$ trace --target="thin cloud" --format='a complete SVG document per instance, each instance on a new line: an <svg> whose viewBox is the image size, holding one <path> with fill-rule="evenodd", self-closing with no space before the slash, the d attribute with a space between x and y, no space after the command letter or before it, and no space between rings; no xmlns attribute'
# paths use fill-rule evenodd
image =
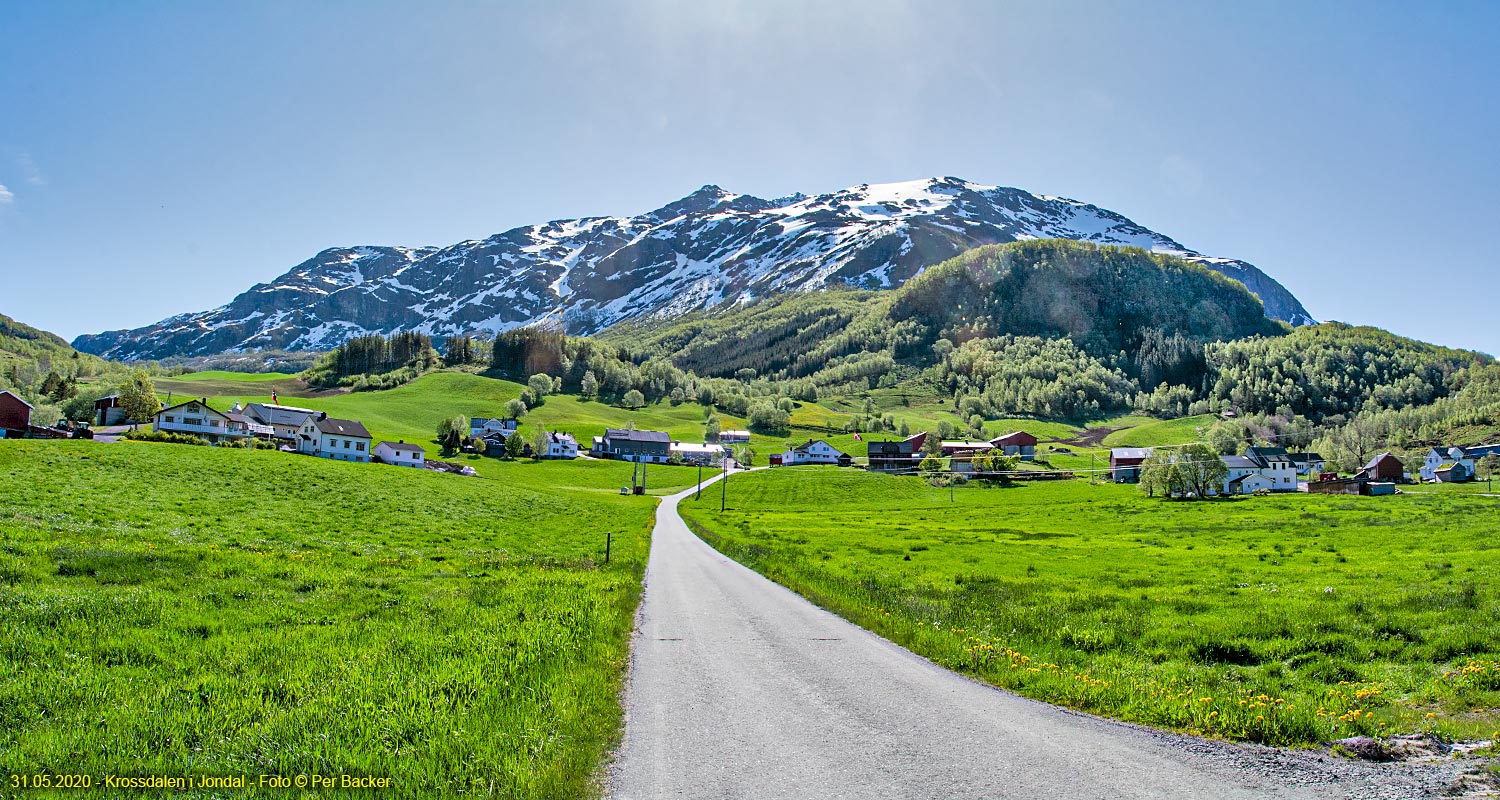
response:
<svg viewBox="0 0 1500 800"><path fill-rule="evenodd" d="M22 173L26 182L31 185L36 186L44 186L46 182L45 178L31 157L28 153L22 153L17 157L16 162Z"/></svg>
<svg viewBox="0 0 1500 800"><path fill-rule="evenodd" d="M0 205L4 205L12 203L14 199L14 195L4 184L0 184Z"/></svg>

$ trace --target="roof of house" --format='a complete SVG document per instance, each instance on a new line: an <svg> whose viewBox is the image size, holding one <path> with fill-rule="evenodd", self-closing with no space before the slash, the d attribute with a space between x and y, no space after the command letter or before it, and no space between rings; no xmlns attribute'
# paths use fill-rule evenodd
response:
<svg viewBox="0 0 1500 800"><path fill-rule="evenodd" d="M471 428L477 427L481 427L490 423L497 423L504 427L518 427L518 420L511 418L471 418Z"/></svg>
<svg viewBox="0 0 1500 800"><path fill-rule="evenodd" d="M724 430L720 432L720 437L727 436L743 438L747 438L750 436L750 432L746 430Z"/></svg>
<svg viewBox="0 0 1500 800"><path fill-rule="evenodd" d="M1301 462L1322 461L1324 460L1320 454L1313 452L1292 452L1287 454L1292 460Z"/></svg>
<svg viewBox="0 0 1500 800"><path fill-rule="evenodd" d="M1220 458L1228 469L1242 469L1251 470L1258 469L1263 466L1260 462L1247 456L1233 455L1221 456Z"/></svg>
<svg viewBox="0 0 1500 800"><path fill-rule="evenodd" d="M323 417L316 420L315 424L318 429L325 433L368 439L373 437L359 421L345 420L328 417Z"/></svg>
<svg viewBox="0 0 1500 800"><path fill-rule="evenodd" d="M985 441L968 441L946 440L941 442L941 448L946 449L988 450L996 447L993 443Z"/></svg>
<svg viewBox="0 0 1500 800"><path fill-rule="evenodd" d="M990 443L996 446L1000 446L1011 445L1016 446L1035 445L1038 439L1033 435L1025 431L1014 431L991 439Z"/></svg>
<svg viewBox="0 0 1500 800"><path fill-rule="evenodd" d="M605 438L610 439L618 439L627 441L670 444L671 438L668 433L660 431L615 429L606 429Z"/></svg>
<svg viewBox="0 0 1500 800"><path fill-rule="evenodd" d="M1391 452L1384 452L1374 457L1363 467L1362 471L1366 471L1375 469L1379 463L1387 459L1395 461L1398 466L1401 466L1401 462Z"/></svg>
<svg viewBox="0 0 1500 800"><path fill-rule="evenodd" d="M393 450L411 452L424 452L422 447L412 444L408 444L400 441L396 442L383 441L376 446L379 447L387 447Z"/></svg>
<svg viewBox="0 0 1500 800"><path fill-rule="evenodd" d="M1113 448L1111 451L1111 460L1143 460L1150 457L1153 452L1153 448Z"/></svg>
<svg viewBox="0 0 1500 800"><path fill-rule="evenodd" d="M576 446L577 444L575 439L571 434L553 432L548 434L550 441L557 443L570 443Z"/></svg>
<svg viewBox="0 0 1500 800"><path fill-rule="evenodd" d="M1449 462L1450 463L1445 463L1436 468L1435 472L1448 472L1460 465L1455 463Z"/></svg>
<svg viewBox="0 0 1500 800"><path fill-rule="evenodd" d="M1255 459L1267 460L1273 458L1284 460L1290 460L1290 455L1283 447L1269 447L1253 446L1247 448L1245 455Z"/></svg>
<svg viewBox="0 0 1500 800"><path fill-rule="evenodd" d="M160 414L190 405L197 405L202 407L204 411L220 417L229 418L226 414L216 411L207 405L206 399L192 399L169 407L163 408L157 413Z"/></svg>
<svg viewBox="0 0 1500 800"><path fill-rule="evenodd" d="M834 451L840 455L844 455L843 453L824 440L820 439L814 440L809 439L805 444L792 448L792 452L807 452L813 445L821 443Z"/></svg>
<svg viewBox="0 0 1500 800"><path fill-rule="evenodd" d="M299 426L305 422L309 416L318 413L312 410L271 404L251 403L245 407L245 413L261 420L267 424L276 425Z"/></svg>
<svg viewBox="0 0 1500 800"><path fill-rule="evenodd" d="M1500 456L1500 444L1490 444L1486 445L1475 445L1461 446L1452 449L1458 449L1464 458L1482 458L1491 455L1495 455Z"/></svg>
<svg viewBox="0 0 1500 800"><path fill-rule="evenodd" d="M703 443L705 444L682 442L672 442L670 446L671 450L684 453L722 454L726 448L720 445Z"/></svg>
<svg viewBox="0 0 1500 800"><path fill-rule="evenodd" d="M31 404L12 392L8 390L0 390L0 395L8 395L29 408L35 408Z"/></svg>

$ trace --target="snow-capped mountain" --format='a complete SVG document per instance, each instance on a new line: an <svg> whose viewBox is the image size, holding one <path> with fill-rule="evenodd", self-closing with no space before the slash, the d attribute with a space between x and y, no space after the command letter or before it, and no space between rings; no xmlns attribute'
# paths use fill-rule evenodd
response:
<svg viewBox="0 0 1500 800"><path fill-rule="evenodd" d="M1137 247L1185 257L1241 281L1263 300L1267 316L1301 325L1314 320L1288 290L1249 263L1205 256L1113 212L1073 200L945 177L898 183L865 185L813 197L798 195L772 200L730 193L710 185L662 208L634 217L592 217L528 226L442 248L358 247L325 250L269 284L256 285L219 309L176 316L145 328L81 336L73 344L81 350L123 360L211 354L252 349L328 349L354 335L415 330L437 335L500 330L546 321L560 321L571 334L592 334L624 319L646 315L666 317L786 291L809 291L840 284L869 288L895 287L930 266L977 246L1033 238L1063 238Z"/></svg>

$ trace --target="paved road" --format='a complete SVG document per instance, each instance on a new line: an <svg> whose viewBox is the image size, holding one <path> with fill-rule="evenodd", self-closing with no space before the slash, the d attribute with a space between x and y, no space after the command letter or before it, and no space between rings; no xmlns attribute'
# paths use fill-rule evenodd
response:
<svg viewBox="0 0 1500 800"><path fill-rule="evenodd" d="M1277 775L1206 752L1193 752L1168 736L1027 700L963 678L829 613L717 553L688 531L675 509L682 494L664 499L659 507L627 690L625 740L609 773L609 796L623 800L666 798L944 798L1251 798L1328 796L1327 790L1285 787Z"/></svg>

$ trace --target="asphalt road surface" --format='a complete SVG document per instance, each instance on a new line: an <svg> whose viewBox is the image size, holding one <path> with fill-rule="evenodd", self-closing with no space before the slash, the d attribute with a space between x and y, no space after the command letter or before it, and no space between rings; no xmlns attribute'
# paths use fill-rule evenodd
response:
<svg viewBox="0 0 1500 800"><path fill-rule="evenodd" d="M664 499L659 507L626 694L626 735L608 774L608 794L621 800L657 798L1097 798L1260 798L1345 796L1348 788L1297 781L1295 765L1277 764L1276 751L1263 748L1268 764L1259 764L1252 750L1157 732L1030 701L959 676L833 615L712 550L689 531L675 510L683 494Z"/></svg>

